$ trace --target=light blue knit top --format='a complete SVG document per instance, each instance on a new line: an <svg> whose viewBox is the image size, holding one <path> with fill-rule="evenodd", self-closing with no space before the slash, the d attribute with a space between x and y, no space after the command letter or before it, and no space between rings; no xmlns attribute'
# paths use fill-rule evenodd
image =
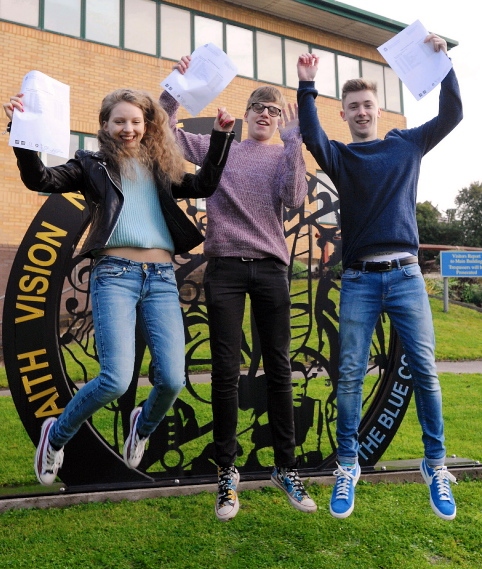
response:
<svg viewBox="0 0 482 569"><path fill-rule="evenodd" d="M129 176L121 175L122 190L124 201L117 223L106 247L123 247L160 248L174 253L174 244L163 214L153 176L144 166L133 161L134 173Z"/></svg>

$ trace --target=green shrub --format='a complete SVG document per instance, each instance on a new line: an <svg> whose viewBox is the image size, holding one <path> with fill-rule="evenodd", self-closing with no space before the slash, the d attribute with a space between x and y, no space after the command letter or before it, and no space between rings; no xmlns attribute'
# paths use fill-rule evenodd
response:
<svg viewBox="0 0 482 569"><path fill-rule="evenodd" d="M450 300L461 302L468 304L472 304L478 307L482 307L482 279L478 278L463 278L451 277L447 279L448 285L448 295ZM442 296L444 293L444 279L425 277L425 283L428 294L435 296Z"/></svg>
<svg viewBox="0 0 482 569"><path fill-rule="evenodd" d="M304 263L300 261L296 260L293 262L292 271L292 279L298 279L307 278L308 276L308 266Z"/></svg>

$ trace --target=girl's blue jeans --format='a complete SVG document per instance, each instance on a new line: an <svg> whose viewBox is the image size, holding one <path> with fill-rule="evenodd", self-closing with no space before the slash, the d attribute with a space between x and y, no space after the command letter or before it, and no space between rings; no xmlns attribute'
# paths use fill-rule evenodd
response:
<svg viewBox="0 0 482 569"><path fill-rule="evenodd" d="M172 405L185 384L185 337L177 286L172 263L141 263L114 256L103 256L97 259L91 275L91 289L92 311L96 343L100 367L99 375L84 385L69 402L50 430L49 441L57 448L64 446L75 434L83 423L97 411L125 393L132 379L135 356L135 332L137 323L150 350L154 373L154 385L143 407L137 425L140 436L149 436L156 428Z"/></svg>

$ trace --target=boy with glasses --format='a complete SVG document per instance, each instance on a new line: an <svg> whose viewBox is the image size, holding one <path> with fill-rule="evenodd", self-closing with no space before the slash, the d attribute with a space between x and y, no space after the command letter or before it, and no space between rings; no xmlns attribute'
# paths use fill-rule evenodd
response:
<svg viewBox="0 0 482 569"><path fill-rule="evenodd" d="M240 372L242 329L246 295L250 297L252 310L259 336L267 385L267 405L274 450L275 466L270 479L285 492L292 506L304 512L314 512L317 506L306 491L296 469L294 420L290 356L290 299L288 277L289 255L284 235L283 218L284 208L299 208L307 195L306 168L303 158L296 106L289 105L286 111L284 98L277 88L265 86L255 90L248 99L244 120L247 124L247 138L240 143L233 141L225 171L214 199L207 199L207 223L204 253L208 260L204 278L204 285L209 323L212 364L212 397L214 460L217 465L219 487L214 512L219 520L226 521L237 515L239 507L237 492L239 473L235 466L237 451L238 387ZM164 90L159 101L170 117L172 126L187 161L201 165L209 146L209 135L194 135L176 127L178 103ZM184 56L173 68L184 74L190 63L190 56ZM270 143L278 128L283 145Z"/></svg>

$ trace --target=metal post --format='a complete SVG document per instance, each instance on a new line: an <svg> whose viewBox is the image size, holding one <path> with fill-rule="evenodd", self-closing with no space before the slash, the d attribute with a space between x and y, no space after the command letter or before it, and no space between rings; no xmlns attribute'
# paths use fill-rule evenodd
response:
<svg viewBox="0 0 482 569"><path fill-rule="evenodd" d="M448 281L448 277L444 277L444 312L448 312L449 302L449 292Z"/></svg>

